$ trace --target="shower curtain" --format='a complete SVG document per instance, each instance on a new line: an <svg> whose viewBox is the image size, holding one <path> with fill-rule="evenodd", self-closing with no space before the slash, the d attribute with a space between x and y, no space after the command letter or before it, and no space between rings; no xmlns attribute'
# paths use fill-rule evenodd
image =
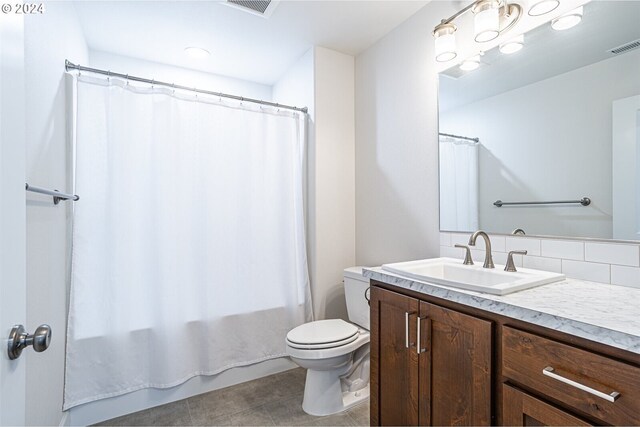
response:
<svg viewBox="0 0 640 427"><path fill-rule="evenodd" d="M76 94L75 191L81 197L74 207L71 288L67 342L64 408L145 388L173 387L197 375L210 375L228 369L286 355L285 336L290 329L312 319L306 255L303 195L306 117L301 113L146 86L138 87L123 81L82 75L74 80Z"/></svg>
<svg viewBox="0 0 640 427"><path fill-rule="evenodd" d="M452 137L440 136L439 148L440 158L440 229L450 231L474 231L479 228L478 211L478 143Z"/></svg>

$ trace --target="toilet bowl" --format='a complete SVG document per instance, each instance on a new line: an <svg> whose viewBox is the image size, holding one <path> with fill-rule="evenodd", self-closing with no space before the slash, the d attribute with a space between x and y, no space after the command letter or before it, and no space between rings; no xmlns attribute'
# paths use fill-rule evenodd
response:
<svg viewBox="0 0 640 427"><path fill-rule="evenodd" d="M368 399L369 395L369 362L370 358L369 309L367 297L369 282L362 275L361 266L344 270L344 284L349 322L339 319L333 319L314 321L296 327L287 334L286 342L288 354L295 363L307 370L303 403L303 410L312 415L322 416L341 412Z"/></svg>

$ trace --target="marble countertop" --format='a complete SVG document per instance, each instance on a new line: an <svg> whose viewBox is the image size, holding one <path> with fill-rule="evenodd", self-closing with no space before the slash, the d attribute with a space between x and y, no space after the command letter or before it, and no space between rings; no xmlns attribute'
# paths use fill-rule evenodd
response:
<svg viewBox="0 0 640 427"><path fill-rule="evenodd" d="M569 279L503 296L499 296L432 284L404 277L376 268L364 268L363 272L365 277L389 284L516 319L545 327L635 353L640 354L640 289Z"/></svg>

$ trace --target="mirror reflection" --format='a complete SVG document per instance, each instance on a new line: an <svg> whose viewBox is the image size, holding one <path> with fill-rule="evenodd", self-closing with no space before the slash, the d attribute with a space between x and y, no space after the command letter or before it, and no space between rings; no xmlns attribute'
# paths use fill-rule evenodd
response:
<svg viewBox="0 0 640 427"><path fill-rule="evenodd" d="M529 235L545 235L633 240L640 240L640 71L640 2L616 1L598 1L585 4L581 10L581 19L576 18L570 23L547 23L525 34L513 44L494 48L475 58L468 58L440 74L439 84L440 174L440 228L444 231L470 231L482 229L495 233L512 233L519 228Z"/></svg>

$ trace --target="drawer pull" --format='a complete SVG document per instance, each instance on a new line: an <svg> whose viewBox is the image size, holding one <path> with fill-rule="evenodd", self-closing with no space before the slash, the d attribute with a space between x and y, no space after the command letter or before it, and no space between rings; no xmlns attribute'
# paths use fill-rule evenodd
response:
<svg viewBox="0 0 640 427"><path fill-rule="evenodd" d="M584 391L601 398L610 402L614 402L620 397L620 393L614 391L610 394L607 394L582 384L574 381L562 376L555 373L553 367L548 366L542 370L543 375L547 376L564 383Z"/></svg>

